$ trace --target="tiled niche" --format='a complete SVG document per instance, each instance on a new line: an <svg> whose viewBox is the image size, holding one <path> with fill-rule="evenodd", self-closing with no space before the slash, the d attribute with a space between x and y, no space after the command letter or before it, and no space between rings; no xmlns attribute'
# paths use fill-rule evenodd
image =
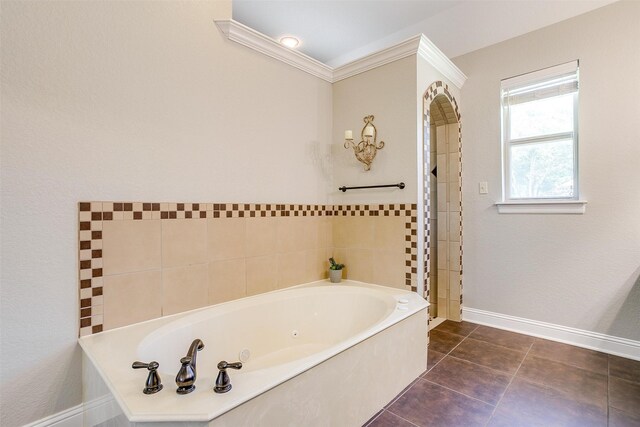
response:
<svg viewBox="0 0 640 427"><path fill-rule="evenodd" d="M327 278L328 257L333 256L347 265L344 277L415 290L417 266L417 226L415 205L350 205L346 206L271 204L179 203L108 202L80 202L79 207L79 247L80 335L86 335L142 321L320 279Z"/></svg>

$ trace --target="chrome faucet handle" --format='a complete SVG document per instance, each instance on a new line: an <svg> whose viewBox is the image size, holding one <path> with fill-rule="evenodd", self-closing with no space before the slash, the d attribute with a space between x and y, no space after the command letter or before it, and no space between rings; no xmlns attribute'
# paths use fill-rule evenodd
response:
<svg viewBox="0 0 640 427"><path fill-rule="evenodd" d="M229 363L225 361L220 361L217 366L219 371L215 384L214 392L219 393L225 393L231 390L232 386L230 380L230 378L226 371L228 369L237 369L237 370L242 368L242 362Z"/></svg>
<svg viewBox="0 0 640 427"><path fill-rule="evenodd" d="M136 361L132 365L132 369L140 369L145 368L149 370L149 373L143 391L144 394L153 394L159 392L163 387L159 374L156 372L159 367L158 362L154 361L147 363Z"/></svg>

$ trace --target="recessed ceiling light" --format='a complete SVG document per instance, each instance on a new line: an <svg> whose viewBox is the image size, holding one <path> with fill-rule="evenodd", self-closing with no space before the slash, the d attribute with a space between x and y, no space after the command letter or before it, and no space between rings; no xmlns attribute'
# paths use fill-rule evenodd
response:
<svg viewBox="0 0 640 427"><path fill-rule="evenodd" d="M294 48L298 46L300 42L297 38L289 36L285 36L285 37L280 38L280 43L285 46L290 48Z"/></svg>

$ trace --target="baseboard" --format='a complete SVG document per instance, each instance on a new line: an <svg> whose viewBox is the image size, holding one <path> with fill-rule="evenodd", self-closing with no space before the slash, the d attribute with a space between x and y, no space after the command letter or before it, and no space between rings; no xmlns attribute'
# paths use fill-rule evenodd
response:
<svg viewBox="0 0 640 427"><path fill-rule="evenodd" d="M24 427L83 427L83 417L84 405L81 404L67 409L58 413L41 419L35 422L25 425Z"/></svg>
<svg viewBox="0 0 640 427"><path fill-rule="evenodd" d="M83 427L84 423L84 416L85 412L99 412L109 414L102 418L107 419L114 416L109 409L110 406L114 400L111 395L107 395L100 398L81 404L75 406L62 411L56 414L51 415L29 424L23 427Z"/></svg>
<svg viewBox="0 0 640 427"><path fill-rule="evenodd" d="M463 320L475 323L556 341L636 360L640 360L640 341L631 340L599 333L587 331L544 322L476 309L463 307L462 314Z"/></svg>

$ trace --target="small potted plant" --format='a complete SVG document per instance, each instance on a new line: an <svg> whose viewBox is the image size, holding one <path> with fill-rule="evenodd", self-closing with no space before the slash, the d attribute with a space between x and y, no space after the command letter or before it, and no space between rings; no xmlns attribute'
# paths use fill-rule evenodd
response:
<svg viewBox="0 0 640 427"><path fill-rule="evenodd" d="M342 275L342 270L345 266L344 264L340 264L335 261L333 257L332 257L328 259L330 263L329 271L330 281L333 283L338 283L341 281Z"/></svg>

